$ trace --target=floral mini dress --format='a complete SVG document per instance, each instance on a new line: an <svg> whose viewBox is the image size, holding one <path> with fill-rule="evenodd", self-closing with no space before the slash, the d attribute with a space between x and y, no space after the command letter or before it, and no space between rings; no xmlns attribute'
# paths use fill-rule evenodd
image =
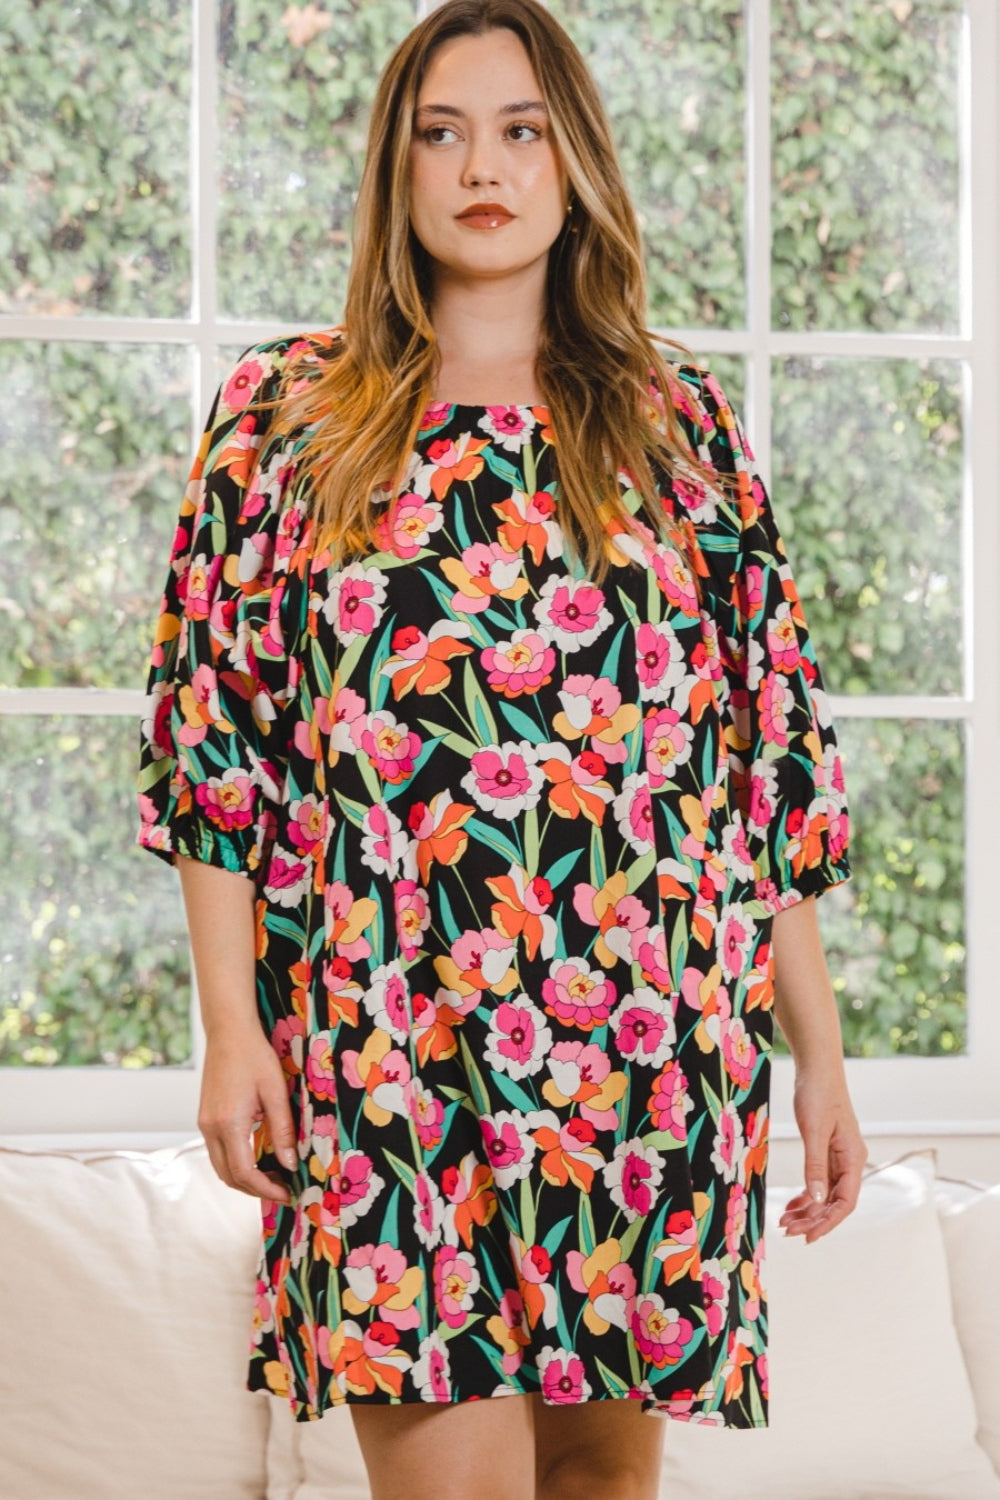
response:
<svg viewBox="0 0 1000 1500"><path fill-rule="evenodd" d="M654 536L615 534L616 562L600 587L573 560L557 518L559 440L548 408L434 404L424 413L392 530L381 515L379 548L338 566L314 546L301 434L273 436L252 401L272 395L290 356L329 357L336 329L267 340L247 350L218 388L181 507L151 656L141 738L138 844L170 863L176 853L244 875L255 886L257 1010L283 1067L297 1133L298 1167L281 1167L262 1121L253 1137L258 1165L289 1180L291 1203L265 1200L246 1384L287 1400L299 1421L343 1403L449 1402L538 1391L547 1404L630 1397L650 1413L735 1429L769 1424L764 1226L773 994L772 916L850 876L843 771L827 697L773 513L740 423L711 373L678 363L674 404L695 453L740 480L735 496L662 473L662 504L693 540L693 554ZM618 476L630 513L640 505L630 472Z"/></svg>

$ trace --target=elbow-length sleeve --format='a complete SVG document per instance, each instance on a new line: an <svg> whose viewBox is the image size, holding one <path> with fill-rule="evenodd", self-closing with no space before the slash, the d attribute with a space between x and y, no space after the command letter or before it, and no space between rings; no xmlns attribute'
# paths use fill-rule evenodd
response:
<svg viewBox="0 0 1000 1500"><path fill-rule="evenodd" d="M712 587L718 588L720 652L729 684L725 717L731 776L755 872L756 896L772 914L850 878L850 825L841 755L820 668L771 502L754 462L754 455L741 423L714 376L702 371L702 453L717 470L737 475L739 488L729 503L720 503L719 514L730 518L710 526L702 540Z"/></svg>
<svg viewBox="0 0 1000 1500"><path fill-rule="evenodd" d="M280 447L262 462L248 485L250 462L264 441L269 413L250 410L254 398L274 394L285 350L275 341L246 350L216 391L181 504L148 667L137 783L140 823L135 843L173 864L176 853L260 880L275 831L288 757L289 711L296 694L300 668L295 645L294 618L301 603L302 582L287 566L296 546L295 515L284 503L290 469Z"/></svg>

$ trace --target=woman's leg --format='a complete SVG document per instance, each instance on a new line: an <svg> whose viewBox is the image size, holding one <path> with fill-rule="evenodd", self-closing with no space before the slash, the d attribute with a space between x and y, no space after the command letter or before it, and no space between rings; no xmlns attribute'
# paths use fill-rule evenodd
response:
<svg viewBox="0 0 1000 1500"><path fill-rule="evenodd" d="M535 1486L533 1418L535 1396L517 1394L453 1403L351 1404L349 1408L368 1474L372 1500L534 1500Z"/></svg>
<svg viewBox="0 0 1000 1500"><path fill-rule="evenodd" d="M575 1405L546 1405L538 1393L531 1397L535 1404L536 1500L578 1500L591 1494L605 1500L657 1500L665 1431L669 1418L643 1413L640 1401L625 1398L594 1400Z"/></svg>

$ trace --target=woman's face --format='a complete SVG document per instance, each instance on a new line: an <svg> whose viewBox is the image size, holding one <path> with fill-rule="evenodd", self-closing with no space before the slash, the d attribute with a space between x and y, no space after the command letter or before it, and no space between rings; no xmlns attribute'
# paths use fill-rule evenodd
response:
<svg viewBox="0 0 1000 1500"><path fill-rule="evenodd" d="M569 184L551 133L538 82L521 40L508 28L497 28L482 36L460 36L441 44L433 54L419 92L411 151L410 223L436 268L464 278L493 278L520 271L545 256L564 224ZM457 216L477 202L499 203L514 216L495 227L475 228Z"/></svg>

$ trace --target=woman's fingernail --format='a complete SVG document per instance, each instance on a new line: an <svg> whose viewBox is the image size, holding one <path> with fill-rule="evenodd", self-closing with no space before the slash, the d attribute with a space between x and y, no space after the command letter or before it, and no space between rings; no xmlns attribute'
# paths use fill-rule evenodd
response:
<svg viewBox="0 0 1000 1500"><path fill-rule="evenodd" d="M813 1182L810 1186L810 1193L812 1198L818 1202L823 1202L826 1197L826 1190L824 1184L817 1182Z"/></svg>
<svg viewBox="0 0 1000 1500"><path fill-rule="evenodd" d="M278 1154L281 1161L286 1168L293 1170L297 1164L297 1154L293 1148L282 1148Z"/></svg>

